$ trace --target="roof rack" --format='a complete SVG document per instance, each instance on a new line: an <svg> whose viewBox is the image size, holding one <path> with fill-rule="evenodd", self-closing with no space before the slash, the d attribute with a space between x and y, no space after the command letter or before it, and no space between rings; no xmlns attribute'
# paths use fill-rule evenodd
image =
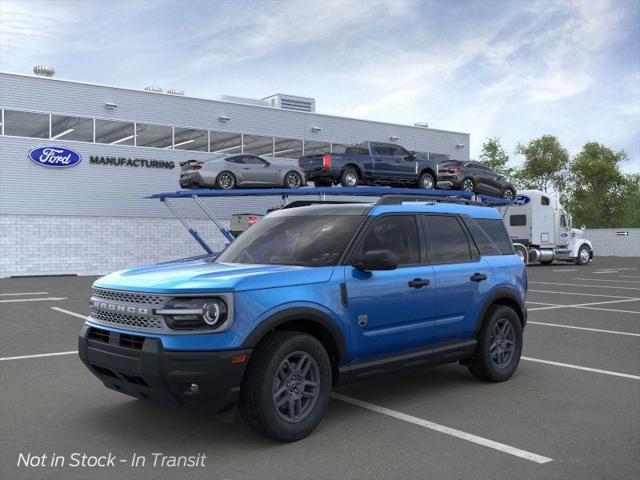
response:
<svg viewBox="0 0 640 480"><path fill-rule="evenodd" d="M376 187L306 187L297 189L233 189L229 190L199 189L180 190L173 192L164 192L153 194L144 198L159 199L184 226L194 239L198 242L209 256L214 252L196 230L189 225L178 213L172 205L171 200L182 198L191 198L214 224L228 241L233 241L234 237L205 204L200 198L222 198L252 196L281 196L283 207L287 206L289 196L318 196L320 201L300 201L300 203L351 203L346 201L329 202L325 200L326 196L347 196L380 197L375 203L379 205L398 204L405 202L435 202L458 203L473 205L494 207L512 205L511 201L496 197L475 194L470 192L450 190L423 190L408 188Z"/></svg>

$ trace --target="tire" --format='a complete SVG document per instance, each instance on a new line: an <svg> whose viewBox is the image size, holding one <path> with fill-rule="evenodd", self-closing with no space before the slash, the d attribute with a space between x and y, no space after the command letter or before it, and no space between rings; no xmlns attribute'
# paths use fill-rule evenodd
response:
<svg viewBox="0 0 640 480"><path fill-rule="evenodd" d="M328 409L332 380L332 370L328 354L322 344L314 337L308 334L291 331L275 331L270 334L258 345L253 354L242 384L240 400L240 412L243 418L258 434L283 442L293 442L308 436L317 426ZM307 386L312 397L303 396L303 388L298 386L305 379L309 381L316 379L316 387ZM302 358L307 358L302 368L307 370L304 375L295 370ZM291 409L294 405L300 414L297 419ZM285 400L283 405L277 406L276 398ZM289 380L288 385L281 381L282 376ZM282 390L282 394L274 393L274 390Z"/></svg>
<svg viewBox="0 0 640 480"><path fill-rule="evenodd" d="M576 259L576 264L579 265L584 265L588 264L591 256L590 250L588 246L586 245L582 245L579 250Z"/></svg>
<svg viewBox="0 0 640 480"><path fill-rule="evenodd" d="M461 190L469 192L475 192L475 183L472 178L468 177L462 181L461 186Z"/></svg>
<svg viewBox="0 0 640 480"><path fill-rule="evenodd" d="M216 188L220 189L225 190L233 189L236 185L236 179L232 172L227 171L223 171L217 176L215 184Z"/></svg>
<svg viewBox="0 0 640 480"><path fill-rule="evenodd" d="M332 185L332 181L329 179L323 179L319 178L315 180L314 181L314 186L317 187L331 187Z"/></svg>
<svg viewBox="0 0 640 480"><path fill-rule="evenodd" d="M436 188L436 184L434 176L430 173L429 173L424 172L420 177L418 181L417 187L421 189L434 189Z"/></svg>
<svg viewBox="0 0 640 480"><path fill-rule="evenodd" d="M506 188L503 193L501 197L507 200L514 200L515 198L515 194L514 190L510 188Z"/></svg>
<svg viewBox="0 0 640 480"><path fill-rule="evenodd" d="M359 182L359 178L358 174L356 170L352 168L347 168L341 173L340 184L344 187L356 187Z"/></svg>
<svg viewBox="0 0 640 480"><path fill-rule="evenodd" d="M510 378L517 369L522 351L522 326L518 315L510 306L496 305L490 308L485 317L477 339L478 343L476 352L468 368L473 375L482 380L492 382L501 382ZM497 332L503 332L500 340L495 338ZM509 345L511 341L511 353L507 354ZM492 358L492 348L495 350Z"/></svg>
<svg viewBox="0 0 640 480"><path fill-rule="evenodd" d="M514 246L515 253L520 257L525 265L529 264L528 263L528 250L523 246L517 245L519 246Z"/></svg>
<svg viewBox="0 0 640 480"><path fill-rule="evenodd" d="M289 171L285 176L284 180L284 184L285 188L296 189L301 187L303 182L302 176L296 171Z"/></svg>

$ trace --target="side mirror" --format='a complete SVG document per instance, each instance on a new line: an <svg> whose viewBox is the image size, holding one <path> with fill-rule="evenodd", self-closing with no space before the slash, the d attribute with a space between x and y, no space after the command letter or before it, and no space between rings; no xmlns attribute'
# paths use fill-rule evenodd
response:
<svg viewBox="0 0 640 480"><path fill-rule="evenodd" d="M398 265L398 258L391 250L371 250L366 252L365 252L361 260L353 265L354 268L361 271L390 270L396 269Z"/></svg>
<svg viewBox="0 0 640 480"><path fill-rule="evenodd" d="M416 159L416 155L415 151L410 151L408 155L405 156L405 160L412 161Z"/></svg>

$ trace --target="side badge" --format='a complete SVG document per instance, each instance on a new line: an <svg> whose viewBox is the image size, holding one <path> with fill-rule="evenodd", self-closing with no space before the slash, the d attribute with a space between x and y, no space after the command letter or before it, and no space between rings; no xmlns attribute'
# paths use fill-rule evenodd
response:
<svg viewBox="0 0 640 480"><path fill-rule="evenodd" d="M366 325L368 321L368 316L366 315L360 315L359 314L358 319L359 326L363 327L366 326Z"/></svg>

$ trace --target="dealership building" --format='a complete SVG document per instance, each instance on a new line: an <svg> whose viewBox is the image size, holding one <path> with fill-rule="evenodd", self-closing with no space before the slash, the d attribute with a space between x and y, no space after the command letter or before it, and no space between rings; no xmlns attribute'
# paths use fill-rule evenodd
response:
<svg viewBox="0 0 640 480"><path fill-rule="evenodd" d="M51 274L95 274L204 253L161 202L143 198L153 193L178 190L179 163L190 159L205 160L218 153L245 153L286 158L293 162L304 154L344 151L345 146L367 140L393 143L440 158L469 159L469 134L432 129L423 124L412 126L354 119L316 113L314 99L280 94L258 100L225 96L215 100L191 97L178 90L153 87L136 90L56 79L51 68L35 67L36 75L0 73L0 277ZM266 209L281 203L277 196L208 200L206 205L224 222L234 213L265 213ZM224 246L223 238L189 199L174 203L178 209L216 249ZM73 151L64 168L48 167L33 159L35 150L40 157Z"/></svg>

